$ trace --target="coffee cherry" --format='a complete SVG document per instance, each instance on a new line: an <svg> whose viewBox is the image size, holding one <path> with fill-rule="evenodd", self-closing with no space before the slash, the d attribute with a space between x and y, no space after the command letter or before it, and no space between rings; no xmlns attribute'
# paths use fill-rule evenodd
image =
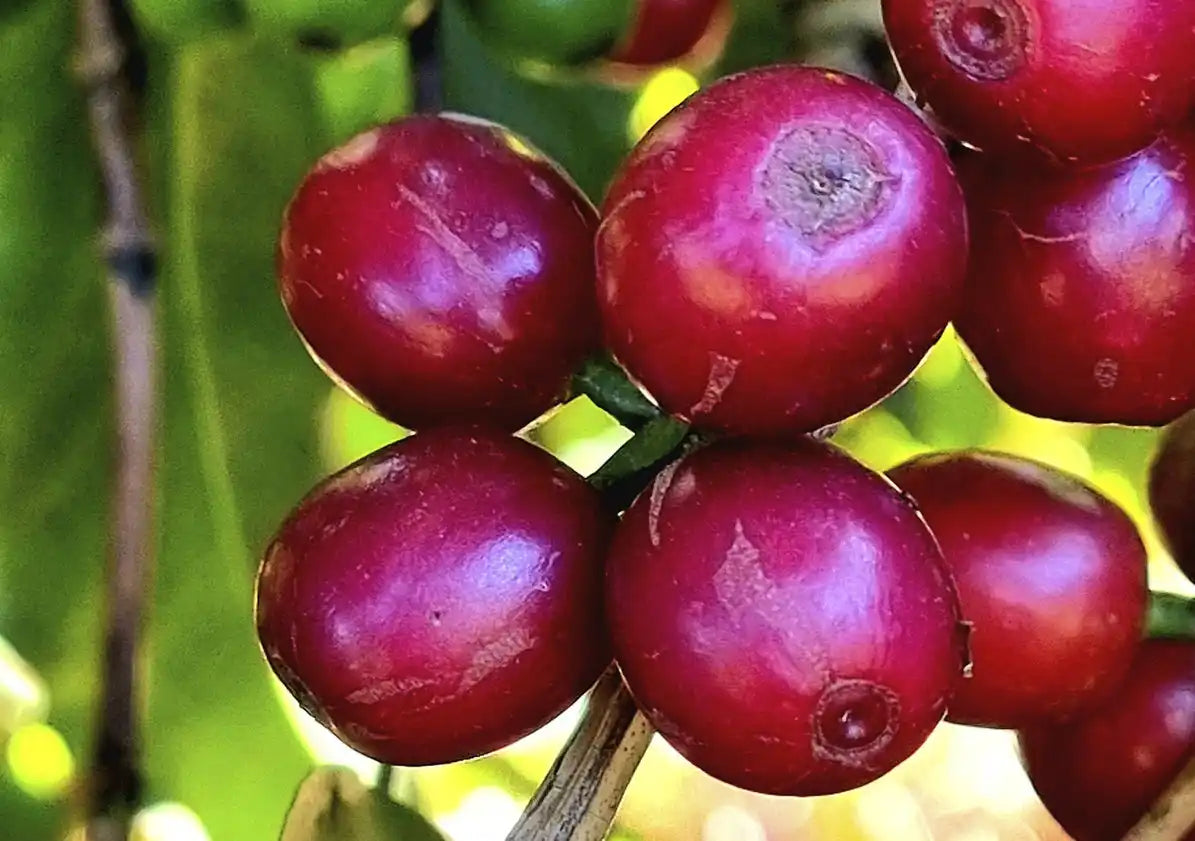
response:
<svg viewBox="0 0 1195 841"><path fill-rule="evenodd" d="M1180 568L1188 577L1195 581L1195 412L1178 420L1165 431L1151 465L1149 477L1149 500L1151 509L1167 548Z"/></svg>
<svg viewBox="0 0 1195 841"><path fill-rule="evenodd" d="M577 699L611 661L601 613L602 559L612 521L596 493L574 473L528 442L476 427L447 427L426 432L383 449L318 485L290 515L266 551L258 579L256 619L262 648L277 675L308 712L352 747L380 761L400 765L448 763L496 750L540 727Z"/></svg>
<svg viewBox="0 0 1195 841"><path fill-rule="evenodd" d="M482 34L492 43L513 56L561 65L581 64L604 56L614 47L634 18L636 7L642 0L466 0L466 5Z"/></svg>
<svg viewBox="0 0 1195 841"><path fill-rule="evenodd" d="M691 52L708 30L722 0L638 0L635 18L623 43L612 52L611 58L624 63L639 65L653 65L675 60Z"/></svg>
<svg viewBox="0 0 1195 841"><path fill-rule="evenodd" d="M971 625L972 675L959 681L947 718L962 724L1014 728L1040 720L1065 717L1110 695L1125 677L1140 639L1147 604L1146 551L1130 518L1113 503L1074 477L1037 463L1012 456L972 451L918 457L890 471L892 480L913 497L938 540L957 584L963 619Z"/></svg>
<svg viewBox="0 0 1195 841"><path fill-rule="evenodd" d="M882 0L885 25L896 58L911 86L933 109L935 115L961 138L987 151L1065 161L1102 162L1126 156L1148 145L1162 130L1181 121L1195 99L1195 0L1097 0L1079 5L1070 0Z"/></svg>
<svg viewBox="0 0 1195 841"><path fill-rule="evenodd" d="M1037 726L1020 733L1021 748L1030 779L1047 809L1076 841L1118 841L1143 816L1195 752L1195 646L1190 642L1152 640L1142 643L1126 682L1106 704L1065 724ZM1185 836L1185 841L1195 841L1195 828Z"/></svg>
<svg viewBox="0 0 1195 841"><path fill-rule="evenodd" d="M484 421L514 430L549 408L565 389L570 374L600 342L592 266L596 212L574 184L554 164L503 127L471 118L446 115L412 117L363 133L321 159L303 181L287 210L278 258L281 292L287 311L314 357L332 376L390 420L413 429L454 421Z"/></svg>
<svg viewBox="0 0 1195 841"><path fill-rule="evenodd" d="M1195 406L1195 356L1190 351L1195 321L1195 183L1188 171L1195 153L1195 133L1185 131L1168 136L1129 160L1083 171L1030 170L980 154L961 154L958 170L968 198L973 246L964 306L955 324L996 392L1012 406L1030 414L1073 422L1163 425Z"/></svg>
<svg viewBox="0 0 1195 841"><path fill-rule="evenodd" d="M606 199L597 248L599 292L608 344L622 364L668 411L699 426L740 434L771 435L811 431L849 417L885 397L905 380L954 315L966 262L965 209L941 142L905 106L879 88L836 72L782 65L729 77L695 96L656 125L625 163Z"/></svg>
<svg viewBox="0 0 1195 841"><path fill-rule="evenodd" d="M703 771L734 785L760 792L791 795L829 794L857 787L886 773L919 747L943 716L951 686L966 660L954 590L935 541L911 503L888 482L831 446L802 438L790 444L716 443L667 468L630 508L617 529L607 566L607 607L617 658L627 683L645 715L675 748Z"/></svg>

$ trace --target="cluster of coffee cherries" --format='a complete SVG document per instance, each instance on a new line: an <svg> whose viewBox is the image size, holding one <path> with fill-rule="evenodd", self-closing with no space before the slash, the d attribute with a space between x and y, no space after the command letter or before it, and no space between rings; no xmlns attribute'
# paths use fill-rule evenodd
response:
<svg viewBox="0 0 1195 841"><path fill-rule="evenodd" d="M447 764L499 748L540 727L580 696L614 660L645 717L691 763L732 785L772 794L821 796L876 780L914 752L942 720L1020 731L1029 772L1048 807L1079 841L1113 839L1134 823L1195 748L1195 645L1141 640L1148 598L1145 547L1126 513L1081 480L1033 461L981 450L925 455L878 475L823 439L825 430L873 406L903 384L952 320L999 394L1017 409L1078 422L1165 425L1195 405L1195 182L1187 170L1195 142L1179 125L1195 97L1195 0L1108 2L1076 14L1065 0L887 0L884 10L895 54L931 120L874 85L827 69L777 65L722 79L671 112L636 146L596 210L561 169L503 126L460 115L415 116L365 132L319 160L287 208L277 259L284 307L314 358L345 390L414 433L320 483L285 521L264 555L257 590L257 626L269 664L306 709L354 748L391 765ZM660 410L700 431L700 444L662 468L629 506L618 506L517 433L567 397L573 372L599 352L608 352ZM1175 427L1155 468L1154 501L1173 546L1195 568L1195 421ZM932 122L969 144L951 155Z"/></svg>

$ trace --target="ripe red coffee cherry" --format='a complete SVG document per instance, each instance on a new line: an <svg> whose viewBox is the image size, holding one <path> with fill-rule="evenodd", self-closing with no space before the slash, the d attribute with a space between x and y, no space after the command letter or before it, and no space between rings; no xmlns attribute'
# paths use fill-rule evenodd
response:
<svg viewBox="0 0 1195 841"><path fill-rule="evenodd" d="M1162 426L1195 406L1195 354L1190 353L1195 321L1195 183L1188 170L1195 152L1195 133L1171 134L1131 159L1086 171L1032 171L979 154L963 154L958 162L970 213L973 256L958 331L982 367L993 389L1012 406L1031 414L1068 421Z"/></svg>
<svg viewBox="0 0 1195 841"><path fill-rule="evenodd" d="M412 117L368 131L323 157L303 181L287 210L278 257L281 292L288 313L315 358L331 375L386 417L410 429L475 419L513 430L533 419L557 401L574 369L600 343L592 270L596 211L562 171L504 127L471 118L443 115Z"/></svg>
<svg viewBox="0 0 1195 841"><path fill-rule="evenodd" d="M954 315L966 261L966 211L942 144L909 109L876 86L835 72L782 65L729 77L698 94L658 123L628 159L606 198L597 248L600 299L608 344L622 364L668 411L699 426L740 434L771 435L811 431L849 417L885 397L905 380Z"/></svg>
<svg viewBox="0 0 1195 841"><path fill-rule="evenodd" d="M801 438L790 444L726 442L706 447L665 470L628 510L616 531L607 566L607 608L617 658L628 685L644 713L669 742L695 765L727 783L763 793L817 796L851 789L882 776L920 746L943 716L951 686L966 660L955 592L934 539L910 501L885 480L832 446Z"/></svg>
<svg viewBox="0 0 1195 841"><path fill-rule="evenodd" d="M475 427L445 427L425 432L376 452L317 486L288 518L265 553L258 579L257 624L262 647L274 671L305 709L350 746L382 762L399 765L450 763L498 749L537 729L581 696L611 660L602 620L602 560L612 522L595 491L552 457L525 441Z"/></svg>
<svg viewBox="0 0 1195 841"><path fill-rule="evenodd" d="M1167 548L1180 568L1188 577L1195 581L1195 413L1190 413L1171 425L1164 433L1151 465L1149 480L1149 498L1151 509Z"/></svg>
<svg viewBox="0 0 1195 841"><path fill-rule="evenodd" d="M1148 640L1142 643L1127 680L1105 704L1065 724L1036 726L1021 733L1020 744L1029 777L1047 809L1075 841L1118 841L1146 812L1195 752L1195 645L1187 641ZM1195 830L1186 834L1185 841L1195 841Z"/></svg>
<svg viewBox="0 0 1195 841"><path fill-rule="evenodd" d="M630 64L651 65L672 61L688 54L707 32L722 0L639 0L634 11L634 20L624 41L611 55L614 60Z"/></svg>
<svg viewBox="0 0 1195 841"><path fill-rule="evenodd" d="M972 451L918 457L890 471L891 479L913 497L938 540L957 584L963 619L970 624L971 676L960 680L946 717L958 723L1011 729L1043 719L1061 718L1099 702L1118 687L1128 670L1141 636L1147 603L1146 552L1132 521L1113 503L1077 479L1045 465L1012 456Z"/></svg>
<svg viewBox="0 0 1195 841"><path fill-rule="evenodd" d="M1195 97L1195 0L966 0L882 0L885 25L895 56L911 87L932 106L935 115L959 137L987 151L1096 163L1126 156L1148 145L1162 130L1183 120Z"/></svg>

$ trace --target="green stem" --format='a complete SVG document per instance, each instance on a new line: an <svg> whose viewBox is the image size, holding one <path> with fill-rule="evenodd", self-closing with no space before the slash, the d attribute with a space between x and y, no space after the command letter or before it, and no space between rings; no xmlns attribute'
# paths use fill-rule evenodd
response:
<svg viewBox="0 0 1195 841"><path fill-rule="evenodd" d="M661 417L663 413L626 375L613 359L603 355L591 358L574 377L572 387L574 394L587 396L598 406L614 417L620 424L633 431L638 431L651 421Z"/></svg>
<svg viewBox="0 0 1195 841"><path fill-rule="evenodd" d="M1151 638L1178 639L1195 640L1195 600L1172 593L1151 591L1146 624L1146 635Z"/></svg>
<svg viewBox="0 0 1195 841"><path fill-rule="evenodd" d="M507 841L600 841L608 834L620 801L654 733L646 719L639 713L615 666L611 666L589 695L585 713ZM625 509L662 468L704 439L682 422L660 413L610 360L592 360L576 378L577 389L637 433L588 479L619 512Z"/></svg>

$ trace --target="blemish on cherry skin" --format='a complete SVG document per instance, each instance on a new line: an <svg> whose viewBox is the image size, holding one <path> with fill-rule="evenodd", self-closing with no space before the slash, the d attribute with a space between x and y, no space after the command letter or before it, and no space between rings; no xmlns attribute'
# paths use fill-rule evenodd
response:
<svg viewBox="0 0 1195 841"><path fill-rule="evenodd" d="M899 700L892 690L866 680L847 680L837 682L824 692L814 712L814 741L817 748L832 756L840 756L845 759L881 750L895 737L899 715Z"/></svg>

